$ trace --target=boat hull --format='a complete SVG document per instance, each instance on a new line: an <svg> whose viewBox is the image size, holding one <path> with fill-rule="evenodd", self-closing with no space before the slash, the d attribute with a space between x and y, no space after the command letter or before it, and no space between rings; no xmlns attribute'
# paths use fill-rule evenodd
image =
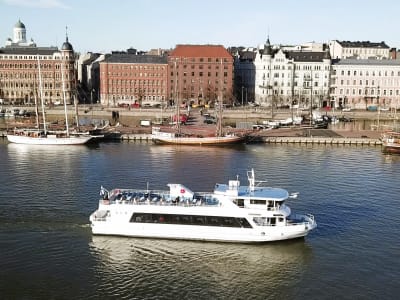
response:
<svg viewBox="0 0 400 300"><path fill-rule="evenodd" d="M243 143L244 141L244 137L236 136L228 136L224 137L153 137L152 139L154 143L159 144L164 144L185 145L225 145Z"/></svg>
<svg viewBox="0 0 400 300"><path fill-rule="evenodd" d="M395 144L385 143L384 142L382 151L385 153L400 154L400 144Z"/></svg>
<svg viewBox="0 0 400 300"><path fill-rule="evenodd" d="M174 214L187 215L196 215L219 216L227 213L225 210L214 207L212 208L167 206L158 205L155 207L152 205L144 205L118 204L118 213L105 205L101 205L90 217L92 233L95 235L107 235L162 239L191 240L216 242L245 243L261 243L286 240L304 237L317 226L313 218L304 216L305 222L294 224L288 224L284 226L268 226L234 227L195 225L189 225L158 223L142 223L132 222L131 219L134 213L154 213L163 215ZM228 215L250 220L252 217L246 214L237 213Z"/></svg>
<svg viewBox="0 0 400 300"><path fill-rule="evenodd" d="M7 134L7 138L10 143L24 144L37 145L80 145L88 143L92 138L91 136L80 136L60 137L52 136L38 137L34 137L21 135Z"/></svg>
<svg viewBox="0 0 400 300"><path fill-rule="evenodd" d="M382 146L383 146L382 150L385 154L386 153L400 154L400 133L396 131L390 131L382 134L381 141L382 139Z"/></svg>

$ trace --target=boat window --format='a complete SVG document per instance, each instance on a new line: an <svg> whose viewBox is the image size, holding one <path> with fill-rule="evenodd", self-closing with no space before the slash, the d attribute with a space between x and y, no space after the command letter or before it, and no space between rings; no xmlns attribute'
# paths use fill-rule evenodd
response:
<svg viewBox="0 0 400 300"><path fill-rule="evenodd" d="M258 226L264 226L268 225L267 222L267 218L265 217L254 217L253 220Z"/></svg>
<svg viewBox="0 0 400 300"><path fill-rule="evenodd" d="M265 205L266 205L266 200L252 199L250 199L250 204Z"/></svg>
<svg viewBox="0 0 400 300"><path fill-rule="evenodd" d="M247 220L246 218L239 218L231 217L215 216L193 215L162 214L140 213L134 213L131 218L129 222L136 223L155 223L172 224L187 225L210 226L233 227L252 228L251 224Z"/></svg>
<svg viewBox="0 0 400 300"><path fill-rule="evenodd" d="M264 217L254 217L253 220L256 224L256 225L261 226L275 226L276 224L276 218L274 217L270 218ZM284 218L280 218L279 222L282 219L283 222Z"/></svg>
<svg viewBox="0 0 400 300"><path fill-rule="evenodd" d="M243 208L244 206L244 199L234 199L234 200L233 202L238 206Z"/></svg>

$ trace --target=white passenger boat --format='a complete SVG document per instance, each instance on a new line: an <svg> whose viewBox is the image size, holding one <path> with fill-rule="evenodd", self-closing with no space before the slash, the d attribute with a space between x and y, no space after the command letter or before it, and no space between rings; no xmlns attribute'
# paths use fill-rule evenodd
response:
<svg viewBox="0 0 400 300"><path fill-rule="evenodd" d="M292 214L290 209L284 202L289 198L296 198L297 194L290 194L285 189L279 188L256 186L254 170L247 172L249 186L241 186L239 180L230 180L228 184L216 184L214 191L210 193L193 192L182 184L168 184L169 190L164 191L127 189L115 189L108 191L102 187L98 209L91 214L90 219L93 234L106 235L114 235L138 237L214 241L249 243L255 243L290 239L304 237L317 226L314 216L309 214L300 215Z"/></svg>

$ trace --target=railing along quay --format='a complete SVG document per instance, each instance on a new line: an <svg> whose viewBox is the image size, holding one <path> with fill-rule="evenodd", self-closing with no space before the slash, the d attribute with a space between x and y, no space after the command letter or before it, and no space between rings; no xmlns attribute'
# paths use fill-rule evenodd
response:
<svg viewBox="0 0 400 300"><path fill-rule="evenodd" d="M152 140L152 135L150 134L121 134L120 139L123 140L130 141L147 142L151 142Z"/></svg>
<svg viewBox="0 0 400 300"><path fill-rule="evenodd" d="M261 140L266 143L285 144L292 144L290 143L299 144L309 144L332 145L361 145L374 146L378 146L382 145L382 141L378 139L364 138L343 138L333 137L335 138L329 137L262 137Z"/></svg>

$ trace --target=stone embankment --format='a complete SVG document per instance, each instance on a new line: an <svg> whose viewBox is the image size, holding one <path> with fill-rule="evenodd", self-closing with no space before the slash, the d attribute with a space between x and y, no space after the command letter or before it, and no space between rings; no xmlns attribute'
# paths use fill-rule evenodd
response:
<svg viewBox="0 0 400 300"><path fill-rule="evenodd" d="M381 145L379 138L382 130L355 130L313 129L305 127L296 127L267 130L238 130L226 125L223 130L248 135L248 142L284 143L327 144L370 145ZM175 109L150 109L105 108L100 106L80 106L78 112L80 118L107 120L111 123L112 130L121 132L120 139L136 141L151 141L151 127L140 126L141 120L159 120L164 118L168 119L175 113ZM281 120L292 116L292 110L279 110L274 112L274 119L270 110L254 108L224 110L224 121L225 125L238 121L256 124L264 120ZM215 124L204 124L202 115L207 112L212 115L216 113L212 110L206 111L193 108L190 112L191 118L187 125L182 126L182 131L186 133L206 136L215 134ZM363 111L353 111L349 112L341 112L337 115L349 117L357 121L361 120L378 121L392 120L394 116L389 112L382 113ZM25 120L14 118L0 123L0 134L4 136L7 129L17 127L34 126L35 121L31 119ZM46 109L47 121L63 125L64 115L63 107L55 107ZM71 106L68 110L69 120L73 121L75 114L75 109ZM303 116L307 116L308 112L302 111ZM333 114L330 112L321 112L321 114ZM26 107L27 111L33 108ZM187 111L182 109L182 113Z"/></svg>

